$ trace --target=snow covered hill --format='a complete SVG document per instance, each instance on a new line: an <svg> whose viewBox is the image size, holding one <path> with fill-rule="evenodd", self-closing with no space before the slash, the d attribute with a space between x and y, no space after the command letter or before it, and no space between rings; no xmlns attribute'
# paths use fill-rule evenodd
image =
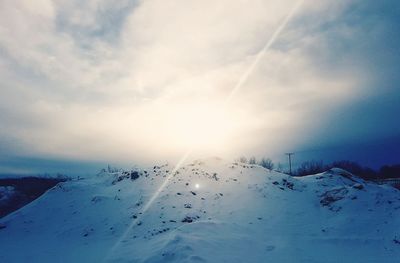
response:
<svg viewBox="0 0 400 263"><path fill-rule="evenodd" d="M261 167L238 163L231 163L215 158L192 162L182 167L172 174L174 167L165 165L110 174L105 172L91 178L61 183L30 204L0 220L0 262L400 262L400 192L393 188L366 182L340 169L333 169L325 173L298 178L270 171Z"/></svg>

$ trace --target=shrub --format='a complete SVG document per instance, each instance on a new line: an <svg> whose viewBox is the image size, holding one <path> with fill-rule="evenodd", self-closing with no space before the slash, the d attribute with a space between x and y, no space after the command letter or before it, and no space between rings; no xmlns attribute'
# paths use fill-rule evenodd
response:
<svg viewBox="0 0 400 263"><path fill-rule="evenodd" d="M326 170L326 166L324 166L322 161L317 161L313 160L311 161L307 161L302 163L298 169L296 170L294 174L297 176L303 176L307 175L320 173L325 171Z"/></svg>
<svg viewBox="0 0 400 263"><path fill-rule="evenodd" d="M336 161L331 164L326 168L329 169L334 167L343 169L347 171L364 179L369 180L376 179L377 177L377 173L373 170L370 168L361 166L358 163L346 160L341 160L343 161Z"/></svg>
<svg viewBox="0 0 400 263"><path fill-rule="evenodd" d="M274 168L274 164L270 158L262 158L259 163L259 165L267 169L272 170Z"/></svg>
<svg viewBox="0 0 400 263"><path fill-rule="evenodd" d="M238 162L243 163L247 163L248 161L246 157L242 156L240 158L239 156Z"/></svg>
<svg viewBox="0 0 400 263"><path fill-rule="evenodd" d="M381 167L379 173L379 177L383 179L390 178L400 178L400 164L396 165L388 166L390 165L385 165Z"/></svg>
<svg viewBox="0 0 400 263"><path fill-rule="evenodd" d="M255 157L253 156L251 157L250 158L248 163L251 164L256 164L257 162Z"/></svg>

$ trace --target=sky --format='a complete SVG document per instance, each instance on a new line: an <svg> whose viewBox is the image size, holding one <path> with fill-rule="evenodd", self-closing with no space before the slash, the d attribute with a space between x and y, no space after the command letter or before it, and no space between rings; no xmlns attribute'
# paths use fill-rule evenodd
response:
<svg viewBox="0 0 400 263"><path fill-rule="evenodd" d="M400 31L400 2L392 0L283 1L251 0L190 1L176 0L117 1L39 0L2 0L0 8L0 173L60 173L72 174L93 173L106 165L149 165L166 161L175 162L190 151L190 159L214 156L231 159L241 156L271 157L275 162L285 162L285 152L295 152L294 165L310 159L326 161L349 159L377 169L382 164L400 163L400 90L397 85L400 81Z"/></svg>

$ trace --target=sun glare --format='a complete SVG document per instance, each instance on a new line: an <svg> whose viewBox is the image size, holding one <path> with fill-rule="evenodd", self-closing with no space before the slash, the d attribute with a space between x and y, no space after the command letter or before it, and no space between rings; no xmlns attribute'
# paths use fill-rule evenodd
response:
<svg viewBox="0 0 400 263"><path fill-rule="evenodd" d="M182 107L179 111L175 113L169 128L175 145L201 151L223 147L226 141L232 136L235 131L235 123L237 123L229 112L221 106L222 107L218 107L209 103L208 103L202 105L188 106Z"/></svg>

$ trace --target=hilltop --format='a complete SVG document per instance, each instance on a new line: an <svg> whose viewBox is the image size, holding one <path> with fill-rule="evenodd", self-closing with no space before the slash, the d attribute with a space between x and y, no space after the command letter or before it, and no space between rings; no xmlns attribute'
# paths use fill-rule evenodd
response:
<svg viewBox="0 0 400 263"><path fill-rule="evenodd" d="M323 173L302 177L294 177L268 170L256 165L229 162L216 158L210 158L189 163L174 171L174 167L167 164L112 173L104 172L90 178L60 183L33 202L0 220L0 262L318 262L396 262L400 255L400 193L397 189L365 181L341 169L332 169Z"/></svg>

